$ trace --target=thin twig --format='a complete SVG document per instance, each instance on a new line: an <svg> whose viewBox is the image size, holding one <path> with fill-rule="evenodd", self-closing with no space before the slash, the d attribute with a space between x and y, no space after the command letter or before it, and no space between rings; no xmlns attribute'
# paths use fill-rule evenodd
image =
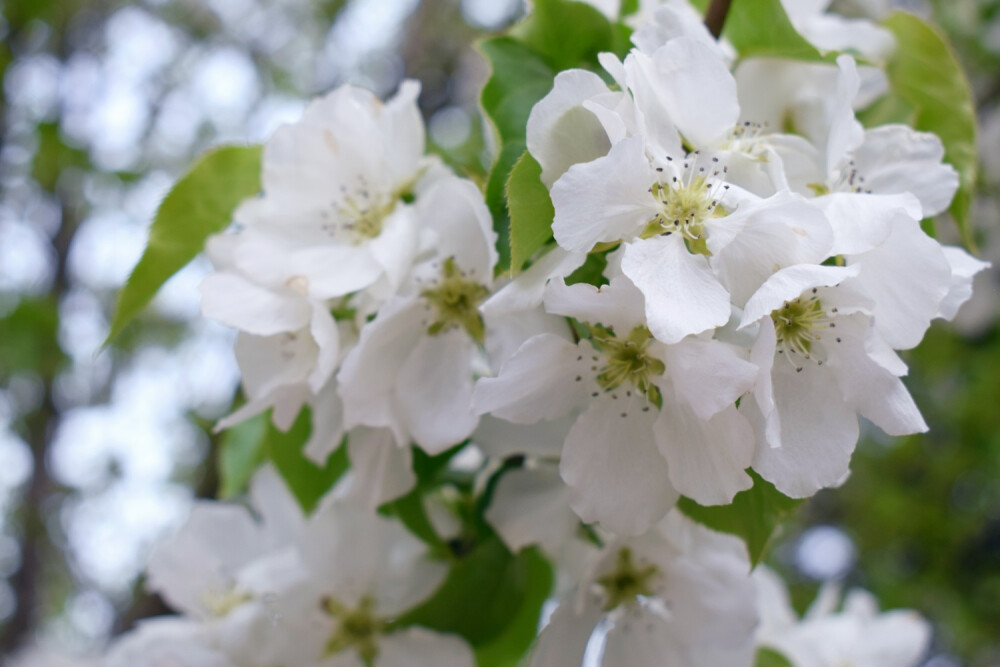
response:
<svg viewBox="0 0 1000 667"><path fill-rule="evenodd" d="M709 31L715 38L719 38L722 32L725 21L733 0L712 0L705 14L705 24Z"/></svg>

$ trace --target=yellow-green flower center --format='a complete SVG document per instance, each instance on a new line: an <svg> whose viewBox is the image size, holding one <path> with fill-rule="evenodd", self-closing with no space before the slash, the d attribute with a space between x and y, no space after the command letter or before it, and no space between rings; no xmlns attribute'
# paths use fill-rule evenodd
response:
<svg viewBox="0 0 1000 667"><path fill-rule="evenodd" d="M772 312L771 317L774 324L779 350L787 350L808 359L812 357L814 343L821 338L820 330L833 326L819 299L814 296L810 298L800 297L784 303L782 307Z"/></svg>
<svg viewBox="0 0 1000 667"><path fill-rule="evenodd" d="M659 390L654 381L665 372L665 365L661 360L651 354L648 348L653 339L649 330L644 326L637 326L624 338L616 337L612 332L602 327L592 327L593 342L604 353L606 364L597 377L598 384L606 390L611 390L627 383L645 395L653 403L659 405L661 399Z"/></svg>
<svg viewBox="0 0 1000 667"><path fill-rule="evenodd" d="M668 184L657 182L650 188L650 192L658 204L659 211L653 219L648 222L640 237L649 238L667 233L681 233L692 253L710 254L706 246L704 222L710 218L724 213L717 205L713 195L712 185L703 175L695 176L686 184L676 178Z"/></svg>
<svg viewBox="0 0 1000 667"><path fill-rule="evenodd" d="M453 258L448 258L443 264L442 277L436 287L425 289L421 294L436 309L436 318L427 330L430 335L436 335L444 332L455 326L463 327L472 339L481 344L484 342L485 329L482 317L478 309L483 300L489 295L489 290L481 284L469 279L457 266Z"/></svg>
<svg viewBox="0 0 1000 667"><path fill-rule="evenodd" d="M326 657L332 656L352 648L357 651L365 665L372 665L378 653L377 639L385 629L386 622L374 615L372 598L366 596L362 598L357 607L353 609L347 607L332 597L323 598L322 605L323 610L338 621L337 628L326 644Z"/></svg>
<svg viewBox="0 0 1000 667"><path fill-rule="evenodd" d="M660 574L659 569L654 565L641 566L633 561L633 555L631 549L623 547L616 556L615 568L607 574L597 579L597 584L603 589L605 602L604 609L610 611L622 605L634 604L640 596L652 596L655 592L654 585Z"/></svg>

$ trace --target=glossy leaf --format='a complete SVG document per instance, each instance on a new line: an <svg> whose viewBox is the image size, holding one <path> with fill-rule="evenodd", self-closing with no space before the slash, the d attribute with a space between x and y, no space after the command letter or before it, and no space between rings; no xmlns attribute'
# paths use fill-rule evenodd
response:
<svg viewBox="0 0 1000 667"><path fill-rule="evenodd" d="M510 246L511 250L510 271L515 274L552 236L552 223L554 216L554 209L547 189L540 179L542 169L538 163L528 152L524 152L512 169L506 187L506 191L510 220Z"/></svg>
<svg viewBox="0 0 1000 667"><path fill-rule="evenodd" d="M736 49L740 58L760 57L833 62L836 54L823 54L796 30L784 9L780 0L733 0L723 27L723 36L729 40ZM704 12L708 5L708 0L696 0L693 4Z"/></svg>
<svg viewBox="0 0 1000 667"><path fill-rule="evenodd" d="M246 488L255 471L266 458L265 445L265 435L268 429L268 415L261 414L234 426L225 431L221 438L218 453L218 462L220 485L218 494L220 499L227 499L241 494Z"/></svg>
<svg viewBox="0 0 1000 667"><path fill-rule="evenodd" d="M677 506L687 516L713 529L740 536L746 543L751 560L755 565L762 559L771 540L780 524L802 501L784 496L773 485L759 477L755 472L749 471L754 480L753 487L737 494L730 505L702 507L689 498L681 498Z"/></svg>
<svg viewBox="0 0 1000 667"><path fill-rule="evenodd" d="M267 455L289 487L305 513L309 514L314 510L320 500L334 485L349 467L347 448L344 443L328 458L325 466L320 467L304 455L303 450L311 431L311 417L309 409L304 409L290 429L286 432L279 431L268 418L264 448Z"/></svg>
<svg viewBox="0 0 1000 667"><path fill-rule="evenodd" d="M972 227L969 220L969 212L977 174L976 123L974 100L970 86L956 57L943 35L921 18L905 12L894 12L883 24L896 36L897 48L886 69L893 93L914 108L913 125L917 130L932 132L941 138L945 148L945 160L958 170L961 185L949 210L960 230L967 245L973 246Z"/></svg>
<svg viewBox="0 0 1000 667"><path fill-rule="evenodd" d="M514 37L542 56L547 64L558 71L577 67L596 66L598 53L602 51L617 51L622 56L621 45L616 44L615 32L610 21L597 9L585 3L565 0L536 0L531 12L526 19L512 28L511 33Z"/></svg>
<svg viewBox="0 0 1000 667"><path fill-rule="evenodd" d="M260 190L260 170L261 148L257 146L224 146L207 151L188 173L181 178L163 200L154 219L145 251L119 294L106 344L112 341L121 331L151 300L160 287L199 253L210 235L223 231L230 223L233 211L240 202Z"/></svg>
<svg viewBox="0 0 1000 667"><path fill-rule="evenodd" d="M463 558L455 562L439 590L429 599L400 618L397 623L401 626L417 624L439 631L461 635L474 647L479 667L514 667L535 638L542 605L551 592L553 580L551 567L536 549L527 549L516 555L510 553L496 536L492 536Z"/></svg>
<svg viewBox="0 0 1000 667"><path fill-rule="evenodd" d="M774 649L766 648L758 648L754 663L756 667L793 667L792 663L782 654Z"/></svg>

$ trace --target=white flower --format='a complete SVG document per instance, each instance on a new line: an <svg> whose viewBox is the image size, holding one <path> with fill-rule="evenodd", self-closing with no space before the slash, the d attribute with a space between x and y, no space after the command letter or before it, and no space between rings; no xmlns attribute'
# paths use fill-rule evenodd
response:
<svg viewBox="0 0 1000 667"><path fill-rule="evenodd" d="M479 190L470 182L452 178L442 181L417 203L427 224L427 258L415 267L405 294L392 299L380 309L376 318L362 328L359 344L346 357L338 377L347 428L357 425L391 428L400 447L415 442L432 454L465 440L479 421L470 408L476 365L487 331L478 307L489 293L496 256L491 220Z"/></svg>
<svg viewBox="0 0 1000 667"><path fill-rule="evenodd" d="M752 483L744 471L752 458L753 435L734 407L735 400L750 388L757 370L722 343L691 338L670 346L654 340L644 323L642 294L623 276L615 276L610 285L599 289L583 284L568 287L560 281L549 284L546 310L591 323L591 337L576 344L554 334L541 334L528 339L504 364L498 377L481 379L476 387L475 409L518 424L578 415L565 440L560 470L571 491L571 506L585 522L599 521L617 534L632 535L645 531L672 506L680 492L706 504L724 503Z"/></svg>
<svg viewBox="0 0 1000 667"><path fill-rule="evenodd" d="M275 470L268 465L256 473L251 484L251 499L261 521L256 521L246 507L233 503L199 501L178 533L153 549L147 565L147 587L159 594L175 609L200 618L224 617L238 607L278 588L294 584L304 573L290 545L304 521L301 511Z"/></svg>
<svg viewBox="0 0 1000 667"><path fill-rule="evenodd" d="M761 617L757 635L757 645L779 651L795 667L827 667L831 665L850 665L854 667L914 667L920 663L930 642L931 630L929 624L915 612L902 610L879 613L877 602L870 594L857 590L849 592L845 599L842 612L835 611L837 591L825 587L804 617L800 621L791 605L783 582L772 571L759 566L753 574Z"/></svg>
<svg viewBox="0 0 1000 667"><path fill-rule="evenodd" d="M390 622L428 597L442 581L447 569L445 564L430 560L425 545L396 522L338 501L322 508L310 519L298 545L310 574L307 585L278 598L278 604L284 619L282 626L271 630L273 641L288 644L286 661L290 664L361 667L367 663L376 667L432 666L437 667L472 667L474 661L471 649L460 638L415 627L400 630L389 626Z"/></svg>
<svg viewBox="0 0 1000 667"><path fill-rule="evenodd" d="M759 442L753 467L782 492L793 497L808 497L819 489L840 483L848 473L849 461L859 435L857 414L863 415L892 436L927 430L925 422L899 377L907 372L904 364L887 345L872 320L873 302L850 281L860 274L860 266L839 267L798 265L775 272L746 304L740 327L758 327L757 337L749 359L761 369L752 393L743 399L739 408L755 425Z"/></svg>
<svg viewBox="0 0 1000 667"><path fill-rule="evenodd" d="M674 511L648 533L626 541L611 541L596 557L573 598L564 599L542 632L532 657L532 667L580 667L587 644L597 624L611 624L600 664L609 667L641 667L664 664L716 667L721 664L719 653L745 656L744 665L751 663L753 629L757 621L746 550L739 539L710 531ZM713 649L712 656L706 659L705 649Z"/></svg>
<svg viewBox="0 0 1000 667"><path fill-rule="evenodd" d="M247 234L260 239L281 266L296 269L309 284L320 283L324 298L339 297L371 286L385 297L394 293L406 275L417 248L417 224L413 209L404 199L419 194L437 172L424 156L424 127L416 101L420 88L415 81L404 81L395 97L384 104L369 91L346 85L311 103L299 122L281 127L264 146L262 195L241 205L235 218L247 226Z"/></svg>

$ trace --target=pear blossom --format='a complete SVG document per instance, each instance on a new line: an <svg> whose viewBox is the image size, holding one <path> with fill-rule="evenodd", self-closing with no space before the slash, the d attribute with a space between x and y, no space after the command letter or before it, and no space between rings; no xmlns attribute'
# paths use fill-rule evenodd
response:
<svg viewBox="0 0 1000 667"><path fill-rule="evenodd" d="M421 86L415 81L404 81L395 97L383 104L369 91L345 84L310 104L299 122L281 127L266 144L263 158L262 195L239 206L235 218L246 226L246 236L269 248L282 267L296 267L305 283L319 283L326 298L333 298L371 287L386 297L392 294L405 277L417 250L418 223L412 206L405 200L418 195L443 172L424 152L425 139L423 122L416 101Z"/></svg>
<svg viewBox="0 0 1000 667"><path fill-rule="evenodd" d="M899 378L907 368L886 343L873 322L874 303L854 283L862 267L798 265L777 272L748 300L739 327L758 329L749 359L761 370L752 392L741 402L740 411L754 423L758 441L753 468L789 497L807 497L821 488L840 484L848 473L850 458L859 436L857 417L860 413L892 436L920 432L927 429L918 409Z"/></svg>
<svg viewBox="0 0 1000 667"><path fill-rule="evenodd" d="M842 611L836 610L839 593L835 590L836 584L826 584L803 618L799 619L791 605L785 584L770 570L761 566L754 571L753 578L756 585L761 622L757 630L757 642L759 646L778 651L795 667L824 667L847 664L857 667L914 667L921 663L930 641L931 631L929 623L913 611L901 610L880 613L875 599L869 593L859 590L851 590L844 599Z"/></svg>
<svg viewBox="0 0 1000 667"><path fill-rule="evenodd" d="M757 370L722 342L690 339L668 346L654 339L645 325L642 293L622 274L600 290L587 285L566 286L562 281L550 283L546 299L547 310L590 323L592 337L575 343L551 333L530 337L504 364L497 378L482 378L476 386L475 409L515 423L526 424L576 415L563 446L560 471L571 490L571 506L585 522L599 521L618 535L640 534L660 519L676 500L679 492L706 503L725 503L752 482L745 472L753 453L753 435L734 407L736 399L750 388Z"/></svg>
<svg viewBox="0 0 1000 667"><path fill-rule="evenodd" d="M304 522L301 510L273 467L264 467L254 475L251 486L251 499L260 521L254 519L246 508L235 504L199 501L178 533L153 549L147 567L147 587L159 594L175 609L200 618L221 618L243 604L272 592L274 588L294 584L304 573L291 544Z"/></svg>
<svg viewBox="0 0 1000 667"><path fill-rule="evenodd" d="M639 667L666 663L708 667L723 664L752 665L753 633L757 620L749 562L744 546L737 538L716 533L689 520L675 510L645 534L626 540L612 540L596 555L574 594L562 600L547 626L542 631L532 657L531 667L580 667L589 640L598 624L610 624L600 665L619 667Z"/></svg>
<svg viewBox="0 0 1000 667"><path fill-rule="evenodd" d="M403 293L387 302L361 331L359 343L347 356L338 375L339 389L344 405L345 426L361 425L390 428L400 446L408 446L411 440L433 454L462 441L473 431L478 420L471 410L471 398L477 364L487 335L484 320L477 307L488 296L497 256L491 222L480 192L472 183L453 178L441 181L417 205L428 210L427 255L414 269Z"/></svg>
<svg viewBox="0 0 1000 667"><path fill-rule="evenodd" d="M461 638L416 627L395 628L392 621L431 595L443 579L446 571L446 564L431 560L424 544L396 522L343 502L329 502L311 518L297 543L309 574L308 583L279 596L276 604L282 611L282 625L271 629L272 636L282 632L283 637L272 640L286 644L286 659L289 663L327 667L363 666L386 667L417 665L448 667L471 667L475 664L472 651Z"/></svg>

